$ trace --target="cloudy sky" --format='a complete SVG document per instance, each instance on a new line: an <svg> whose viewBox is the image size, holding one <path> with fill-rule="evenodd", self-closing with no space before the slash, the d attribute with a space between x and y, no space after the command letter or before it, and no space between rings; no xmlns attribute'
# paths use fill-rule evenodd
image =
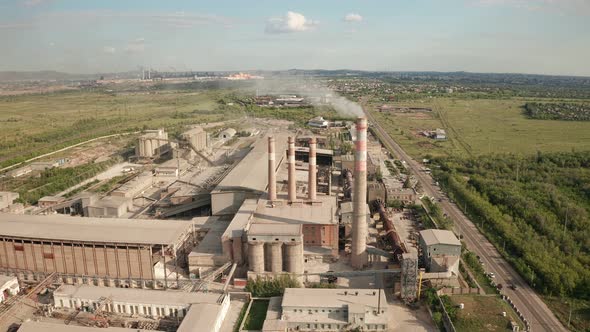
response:
<svg viewBox="0 0 590 332"><path fill-rule="evenodd" d="M308 69L417 70L544 73L553 74L590 75L590 0L302 0L294 1L272 0L99 0L0 0L0 70L54 70L84 73L132 70L144 65L163 70L230 70L303 68Z"/></svg>

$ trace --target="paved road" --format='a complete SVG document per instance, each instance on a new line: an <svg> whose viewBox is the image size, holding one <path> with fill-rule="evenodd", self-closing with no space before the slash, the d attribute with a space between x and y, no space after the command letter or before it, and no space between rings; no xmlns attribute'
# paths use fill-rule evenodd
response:
<svg viewBox="0 0 590 332"><path fill-rule="evenodd" d="M367 113L370 124L379 134L383 138L383 143L389 151L393 151L400 159L405 161L410 168L413 174L421 184L426 195L443 200L440 204L443 211L453 219L456 233L460 234L469 249L479 255L487 272L493 272L496 276L495 281L504 285L512 283L518 286L518 290L512 290L505 286L503 293L510 298L529 323L533 332L544 331L567 331L551 311L535 292L501 256L494 246L482 235L476 227L462 212L457 206L446 200L430 175L421 171L422 166L408 155L385 131L374 119L371 114Z"/></svg>

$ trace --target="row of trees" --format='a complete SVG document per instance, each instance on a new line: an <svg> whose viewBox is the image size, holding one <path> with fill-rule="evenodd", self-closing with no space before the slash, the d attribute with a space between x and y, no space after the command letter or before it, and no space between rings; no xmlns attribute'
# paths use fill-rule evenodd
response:
<svg viewBox="0 0 590 332"><path fill-rule="evenodd" d="M525 114L529 117L534 119L551 120L585 121L590 121L590 105L586 104L572 103L540 103L533 102L525 104Z"/></svg>
<svg viewBox="0 0 590 332"><path fill-rule="evenodd" d="M485 156L468 159L449 159L437 161L442 167L435 175L458 202L467 208L467 213L527 281L541 292L551 295L562 295L590 299L590 152L544 154L523 158L512 155L500 156Z"/></svg>

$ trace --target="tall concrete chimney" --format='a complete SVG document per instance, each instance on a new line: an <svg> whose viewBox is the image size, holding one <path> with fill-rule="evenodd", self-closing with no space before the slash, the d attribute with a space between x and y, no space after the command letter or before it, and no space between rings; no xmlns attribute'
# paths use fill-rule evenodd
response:
<svg viewBox="0 0 590 332"><path fill-rule="evenodd" d="M288 199L291 203L296 200L296 186L295 163L295 142L293 137L289 137L288 140Z"/></svg>
<svg viewBox="0 0 590 332"><path fill-rule="evenodd" d="M308 182L308 200L316 200L316 181L317 183L316 176L317 169L316 164L316 155L317 141L315 137L312 137L309 142L309 159Z"/></svg>
<svg viewBox="0 0 590 332"><path fill-rule="evenodd" d="M268 137L268 195L270 201L277 201L276 186L276 175L275 170L276 172L275 157L275 141L274 137Z"/></svg>
<svg viewBox="0 0 590 332"><path fill-rule="evenodd" d="M355 158L354 181L353 210L352 241L352 248L351 263L354 268L362 268L368 264L368 258L366 250L367 224L366 216L367 216L366 206L367 196L367 168L366 164L367 156L367 119L363 117L359 117L356 122L357 138L355 144Z"/></svg>

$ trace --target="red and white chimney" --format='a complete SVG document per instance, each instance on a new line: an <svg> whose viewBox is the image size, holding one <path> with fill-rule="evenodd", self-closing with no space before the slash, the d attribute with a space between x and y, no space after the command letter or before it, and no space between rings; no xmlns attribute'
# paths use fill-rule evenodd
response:
<svg viewBox="0 0 590 332"><path fill-rule="evenodd" d="M288 165L288 199L291 203L296 200L296 185L295 162L295 142L293 137L289 137L288 140L288 161L287 159Z"/></svg>
<svg viewBox="0 0 590 332"><path fill-rule="evenodd" d="M366 250L366 240L368 231L366 206L367 198L367 121L365 117L359 117L356 122L357 138L355 144L355 158L354 181L353 208L352 243L351 263L354 268L362 268L366 266L368 262L368 258Z"/></svg>
<svg viewBox="0 0 590 332"><path fill-rule="evenodd" d="M268 199L271 201L277 201L276 186L276 175L275 170L276 172L275 155L275 141L274 137L268 137Z"/></svg>

